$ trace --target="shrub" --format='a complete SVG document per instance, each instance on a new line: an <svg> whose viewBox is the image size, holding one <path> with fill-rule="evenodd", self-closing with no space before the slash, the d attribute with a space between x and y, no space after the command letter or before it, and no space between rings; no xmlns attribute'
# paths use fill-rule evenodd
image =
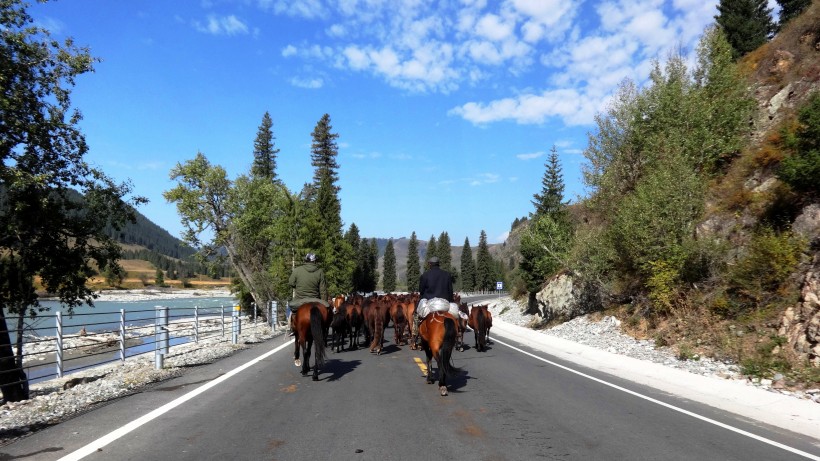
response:
<svg viewBox="0 0 820 461"><path fill-rule="evenodd" d="M794 131L794 140L786 141L787 146L793 145L796 149L795 153L782 161L777 173L779 178L798 191L813 194L820 192L820 135L820 92L816 92L811 95L806 103L798 113L798 123Z"/></svg>
<svg viewBox="0 0 820 461"><path fill-rule="evenodd" d="M730 275L730 282L733 287L751 293L777 290L792 273L796 270L802 250L805 246L805 242L790 232L776 233L771 228L765 228L753 236L748 246L746 255L739 261Z"/></svg>
<svg viewBox="0 0 820 461"><path fill-rule="evenodd" d="M678 284L680 277L680 273L675 264L662 260L649 262L645 271L649 274L646 285L649 290L648 296L654 307L659 313L667 313L671 311L674 306L674 302L678 296Z"/></svg>

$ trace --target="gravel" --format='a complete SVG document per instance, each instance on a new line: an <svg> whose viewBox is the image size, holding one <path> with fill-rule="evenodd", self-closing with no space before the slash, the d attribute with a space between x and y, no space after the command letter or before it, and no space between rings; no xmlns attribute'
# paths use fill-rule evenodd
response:
<svg viewBox="0 0 820 461"><path fill-rule="evenodd" d="M254 344L284 334L280 328L275 333L263 323L244 329L236 346L217 337L211 337L196 344L189 343L173 347L162 370L155 369L153 352L129 358L123 363L116 362L32 385L30 399L22 402L11 402L0 406L0 446L35 431L93 409L104 402L138 392L153 384L180 375L186 367L210 363ZM741 375L736 365L703 358L692 360L678 360L675 350L665 347L656 347L652 341L638 340L622 333L619 321L613 317L604 317L599 321L593 321L587 315L548 329L538 329L541 333L577 342L616 354L653 362L718 379L744 379L750 385L820 403L820 390L792 391L781 389L769 380L750 380ZM488 304L493 318L516 325L528 327L539 324L539 319L522 313L524 306L509 298L501 298ZM85 377L87 382L75 383Z"/></svg>

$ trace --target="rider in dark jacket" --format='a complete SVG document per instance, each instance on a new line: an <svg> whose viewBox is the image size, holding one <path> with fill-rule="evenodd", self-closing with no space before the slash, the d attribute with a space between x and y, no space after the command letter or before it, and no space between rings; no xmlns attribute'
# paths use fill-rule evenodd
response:
<svg viewBox="0 0 820 461"><path fill-rule="evenodd" d="M428 269L420 278L419 287L420 299L429 300L435 298L441 298L453 303L453 284L451 274L439 267L440 261L438 257L433 256L428 261ZM420 324L423 319L419 316L417 307L414 320L415 328L415 336L414 341L418 346L419 340L418 332Z"/></svg>

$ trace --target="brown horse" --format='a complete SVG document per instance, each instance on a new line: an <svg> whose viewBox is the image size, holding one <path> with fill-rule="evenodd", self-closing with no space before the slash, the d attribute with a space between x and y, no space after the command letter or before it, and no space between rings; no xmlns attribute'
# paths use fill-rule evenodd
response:
<svg viewBox="0 0 820 461"><path fill-rule="evenodd" d="M374 352L378 355L382 353L384 338L384 330L386 325L389 320L389 312L387 307L382 301L375 297L372 297L365 301L366 304L363 307L365 326L369 333L368 337L370 340L370 352Z"/></svg>
<svg viewBox="0 0 820 461"><path fill-rule="evenodd" d="M425 317L419 328L422 349L425 351L427 371L426 379L428 384L434 383L431 370L431 362L434 357L438 366L439 384L439 391L441 396L449 395L446 385L447 377L459 371L452 363L452 352L455 346L457 329L457 320L447 312L433 312Z"/></svg>
<svg viewBox="0 0 820 461"><path fill-rule="evenodd" d="M364 323L361 302L353 299L353 302L345 304L345 317L347 324L347 330L350 336L350 342L349 346L350 350L359 348L359 338L362 327Z"/></svg>
<svg viewBox="0 0 820 461"><path fill-rule="evenodd" d="M470 328L474 331L475 343L477 351L482 352L487 350L486 346L489 338L489 331L492 325L492 316L488 309L488 305L474 305L470 310L468 322Z"/></svg>
<svg viewBox="0 0 820 461"><path fill-rule="evenodd" d="M309 361L313 344L315 343L315 355L312 380L318 381L318 368L324 364L326 343L325 337L330 321L330 314L325 306L319 302L303 303L294 314L295 339L294 364L301 367L301 372L303 376L307 375L309 368ZM300 349L304 361L300 360Z"/></svg>
<svg viewBox="0 0 820 461"><path fill-rule="evenodd" d="M464 334L466 330L467 326L467 319L462 318L462 316L458 316L460 317L456 318L457 326L456 349L460 352L464 352ZM468 316L469 312L468 307L466 302L458 304L459 308L458 307L459 312L464 314Z"/></svg>

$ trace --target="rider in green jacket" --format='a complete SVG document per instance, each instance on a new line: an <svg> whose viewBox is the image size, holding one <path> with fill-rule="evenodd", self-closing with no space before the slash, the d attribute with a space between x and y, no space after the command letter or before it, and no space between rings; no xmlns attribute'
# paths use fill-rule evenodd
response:
<svg viewBox="0 0 820 461"><path fill-rule="evenodd" d="M293 289L293 298L289 304L291 311L291 327L293 330L293 314L301 305L311 302L319 302L329 308L326 278L323 271L317 264L317 256L313 253L308 253L305 257L305 262L294 268L289 279L289 284Z"/></svg>

